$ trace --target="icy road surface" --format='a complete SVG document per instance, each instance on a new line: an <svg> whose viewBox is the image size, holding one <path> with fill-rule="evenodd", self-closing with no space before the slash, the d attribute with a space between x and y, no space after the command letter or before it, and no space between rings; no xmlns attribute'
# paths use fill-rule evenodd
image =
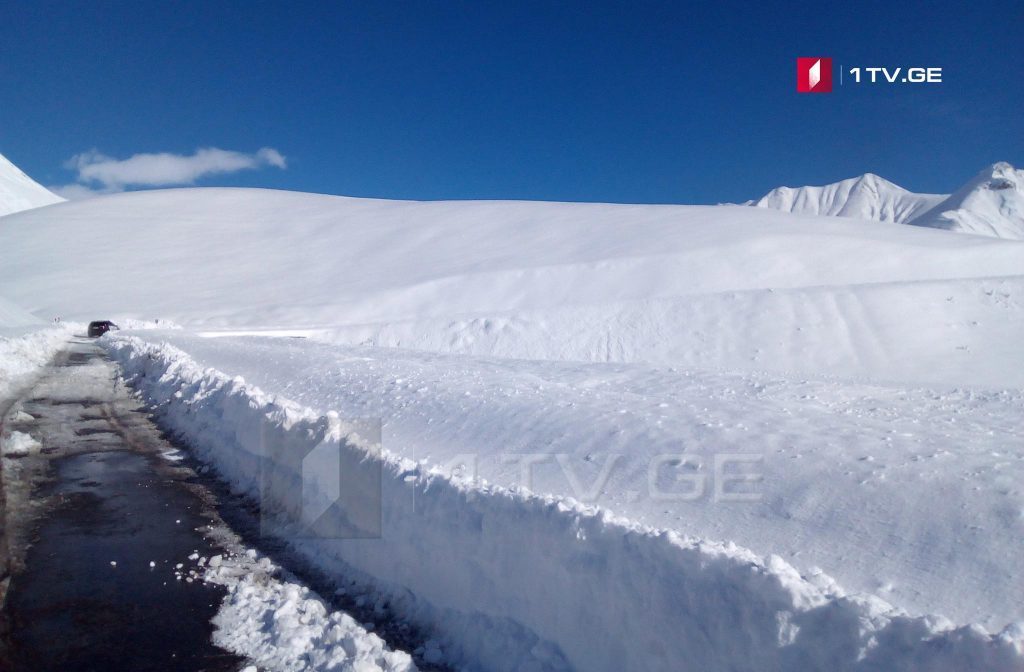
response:
<svg viewBox="0 0 1024 672"><path fill-rule="evenodd" d="M90 342L76 342L44 371L36 386L7 414L3 429L3 477L6 499L4 532L11 551L12 579L3 604L0 670L208 670L276 670L415 670L410 655L388 650L383 641L346 614L332 611L318 596L250 548L227 528L217 512L217 498L185 461L183 454L161 436L141 406L122 385L114 365Z"/></svg>

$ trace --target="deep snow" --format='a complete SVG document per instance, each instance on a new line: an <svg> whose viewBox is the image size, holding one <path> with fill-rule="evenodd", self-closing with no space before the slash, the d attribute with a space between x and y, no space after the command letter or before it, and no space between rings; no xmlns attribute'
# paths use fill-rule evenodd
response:
<svg viewBox="0 0 1024 672"><path fill-rule="evenodd" d="M677 670L681 668L707 670L1019 670L1024 664L1024 623L1013 624L994 637L975 625L957 628L945 618L908 616L877 597L850 594L817 567L802 574L777 554L765 558L740 547L648 527L564 497L538 497L521 488L510 489L448 474L400 453L368 443L349 421L333 412L322 415L195 361L180 349L123 336L104 338L132 382L157 409L161 422L183 437L237 489L256 499L265 510L288 505L295 488L309 485L286 455L332 447L344 472L383 468L381 494L383 529L379 539L292 538L293 547L328 571L365 582L389 597L396 612L436 634L451 663L492 670ZM394 380L384 402L415 411L417 395L445 397L442 390L418 388L423 380ZM473 413L444 413L430 420L457 425L488 415L482 389L454 382L477 410ZM557 419L577 403L568 398L561 409L548 408L554 418L525 439L532 444L565 428ZM533 405L513 402L521 381L501 375L505 397L495 408ZM871 527L897 511L882 501L864 509ZM842 473L853 465L848 463L827 474L822 487L842 493ZM503 424L484 435L490 449L501 448ZM858 476L866 482L886 479L869 467ZM877 560L876 550L866 545L851 552ZM944 589L960 589L955 578L943 577ZM583 418L575 417L571 427L583 432ZM264 476L268 471L276 475L270 489ZM995 572L1017 570L1005 564Z"/></svg>
<svg viewBox="0 0 1024 672"><path fill-rule="evenodd" d="M1022 335L1018 276L1024 275L1024 246L1016 242L839 218L798 217L759 208L499 202L394 202L242 189L186 189L119 194L18 214L0 219L0 260L4 295L42 317L164 319L192 328L315 333L334 341L542 359L645 361L732 370L771 370L804 376L835 375L992 386L1019 383L1019 375L1004 364Z"/></svg>
<svg viewBox="0 0 1024 672"><path fill-rule="evenodd" d="M5 157L0 154L0 216L56 203L62 202L65 200L49 191L33 180Z"/></svg>
<svg viewBox="0 0 1024 672"><path fill-rule="evenodd" d="M119 194L0 217L0 293L43 319L113 319L138 328L181 324L182 331L106 338L167 426L181 433L239 489L253 493L264 445L301 446L320 431L351 461L382 464L389 536L381 543L296 544L324 568L384 592L412 621L437 629L445 656L495 669L621 669L633 665L676 670L683 659L700 669L858 669L1021 669L1021 626L988 636L1021 615L1022 439L1024 243L840 217L798 215L761 208L502 202L398 202L243 189L183 189ZM384 459L370 459L344 428L346 419L368 414L384 420ZM1005 211L1006 195L988 180L959 200L965 212ZM650 496L654 491L703 486L702 496L664 501ZM527 492L519 490L524 454L540 455ZM325 343L229 337L246 333L309 337ZM883 200L870 207L902 218L912 206ZM757 501L720 502L722 482ZM465 480L472 455L486 484ZM942 613L965 627L958 630L926 613ZM586 496L608 467L606 487ZM715 465L718 455L754 458Z"/></svg>
<svg viewBox="0 0 1024 672"><path fill-rule="evenodd" d="M912 387L834 381L789 380L765 374L703 373L642 365L603 365L472 358L364 347L341 348L288 339L231 338L209 339L167 332L143 338L180 347L203 368L212 367L322 413L334 410L346 418L382 417L385 448L399 456L479 476L494 484L574 497L643 523L707 538L732 541L765 555L779 553L803 571L821 566L849 589L876 594L917 613L937 612L961 622L979 622L996 629L1024 616L1024 580L1015 559L1024 553L1024 430L1024 392ZM718 492L747 488L729 477L736 470L760 474L755 502L732 501ZM522 473L529 459L535 460L527 482Z"/></svg>

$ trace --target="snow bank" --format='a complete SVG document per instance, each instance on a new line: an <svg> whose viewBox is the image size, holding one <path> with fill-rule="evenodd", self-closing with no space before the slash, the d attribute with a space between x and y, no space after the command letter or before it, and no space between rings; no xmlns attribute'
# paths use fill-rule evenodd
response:
<svg viewBox="0 0 1024 672"><path fill-rule="evenodd" d="M228 593L213 620L215 644L257 663L260 669L276 672L413 672L417 669L408 653L391 651L380 637L369 631L344 612L332 612L322 600L304 586L274 576L278 569L266 558L257 559L256 551L250 549L244 554L211 557L209 563L192 555L191 560L198 560L199 571L194 573L206 582L226 586Z"/></svg>
<svg viewBox="0 0 1024 672"><path fill-rule="evenodd" d="M12 329L0 330L0 401L13 393L22 378L47 363L66 342L70 334L71 327L65 326L60 328L40 329Z"/></svg>
<svg viewBox="0 0 1024 672"><path fill-rule="evenodd" d="M129 378L155 406L163 424L181 435L239 491L259 497L262 471L290 472L290 488L303 485L302 475L275 456L327 444L336 448L345 469L360 471L377 463L383 471L382 508L383 533L379 539L294 539L293 546L329 572L355 576L388 595L396 613L436 632L450 661L496 670L677 670L683 667L702 670L1024 670L1024 625L1017 624L994 636L975 626L955 627L943 618L911 618L877 598L848 595L824 574L803 576L779 557L762 558L744 549L645 527L569 500L462 481L374 448L335 414L321 416L211 369L203 370L182 351L124 336L104 341ZM291 492L268 492L260 503L265 511L290 501Z"/></svg>
<svg viewBox="0 0 1024 672"><path fill-rule="evenodd" d="M0 436L0 446L2 446L2 454L6 456L25 456L37 451L42 446L39 442L27 434L15 431L8 436Z"/></svg>

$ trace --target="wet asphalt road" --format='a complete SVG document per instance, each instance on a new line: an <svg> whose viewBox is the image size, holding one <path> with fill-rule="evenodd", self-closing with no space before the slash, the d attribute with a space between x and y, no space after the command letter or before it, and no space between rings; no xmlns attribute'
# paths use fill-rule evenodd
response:
<svg viewBox="0 0 1024 672"><path fill-rule="evenodd" d="M209 506L194 483L195 473L174 461L176 452L152 424L143 409L118 382L115 367L94 344L76 341L46 372L5 423L5 430L29 433L42 444L26 456L4 456L2 473L6 498L4 525L10 549L11 578L2 613L4 636L0 651L0 669L40 672L50 670L113 671L124 670L238 670L243 661L211 644L211 619L220 604L223 588L176 577L175 566L195 550L206 557L220 552L200 532L210 523Z"/></svg>

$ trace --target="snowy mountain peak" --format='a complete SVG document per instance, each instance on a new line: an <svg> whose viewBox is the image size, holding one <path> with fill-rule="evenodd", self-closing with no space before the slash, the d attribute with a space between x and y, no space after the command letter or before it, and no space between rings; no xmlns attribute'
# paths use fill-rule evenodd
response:
<svg viewBox="0 0 1024 672"><path fill-rule="evenodd" d="M904 223L939 203L945 197L938 195L913 193L873 173L866 173L860 176L821 186L787 187L776 188L757 201L750 203L756 207L769 208L800 214L852 217L887 222Z"/></svg>
<svg viewBox="0 0 1024 672"><path fill-rule="evenodd" d="M64 201L64 199L51 192L33 180L5 157L0 153L0 216Z"/></svg>
<svg viewBox="0 0 1024 672"><path fill-rule="evenodd" d="M1016 169L1008 162L997 162L984 170L949 197L926 212L912 222L915 225L1010 239L1024 239L1024 170Z"/></svg>

